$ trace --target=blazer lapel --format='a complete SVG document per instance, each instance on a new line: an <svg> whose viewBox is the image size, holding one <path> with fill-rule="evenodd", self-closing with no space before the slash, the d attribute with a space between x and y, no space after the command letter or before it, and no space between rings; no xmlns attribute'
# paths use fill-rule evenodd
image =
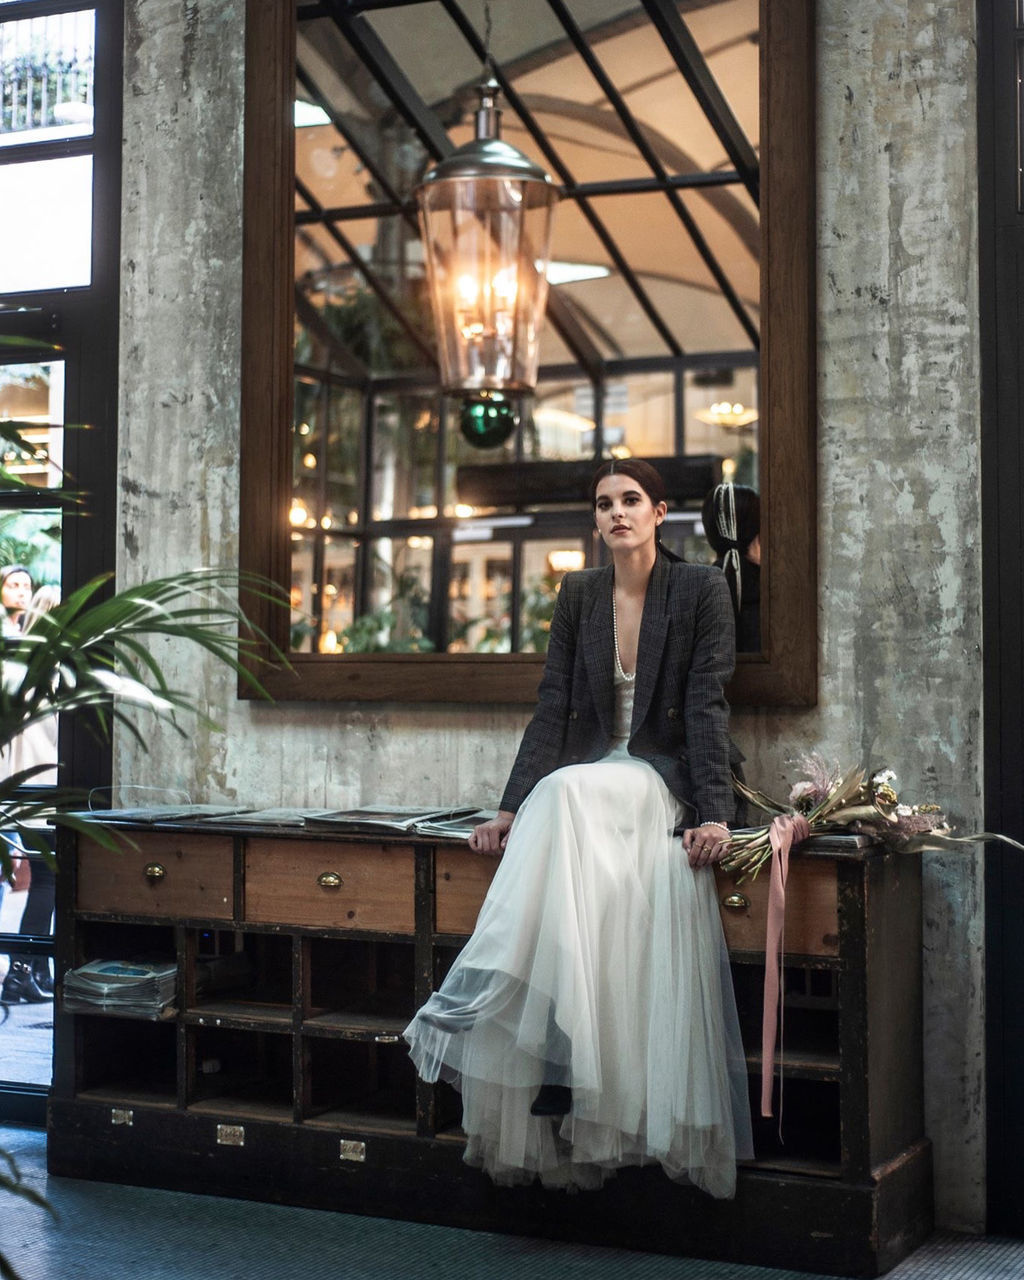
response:
<svg viewBox="0 0 1024 1280"><path fill-rule="evenodd" d="M582 645L590 687L602 729L610 736L614 728L614 690L613 686L614 642L612 611L613 568L609 565L602 570L588 605L582 613Z"/></svg>
<svg viewBox="0 0 1024 1280"><path fill-rule="evenodd" d="M665 556L658 554L647 588L638 642L637 669L631 732L635 733L647 715L658 679L669 622L667 599L671 576L670 563Z"/></svg>

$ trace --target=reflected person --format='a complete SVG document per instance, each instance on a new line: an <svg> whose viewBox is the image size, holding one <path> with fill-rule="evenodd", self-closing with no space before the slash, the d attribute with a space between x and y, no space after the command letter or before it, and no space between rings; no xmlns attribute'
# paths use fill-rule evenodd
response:
<svg viewBox="0 0 1024 1280"><path fill-rule="evenodd" d="M760 574L761 554L760 531L760 500L757 491L747 486L726 482L716 486L705 498L702 509L702 520L706 538L716 556L715 563L725 574L732 598L736 621L736 652L760 652L762 648L760 629Z"/></svg>

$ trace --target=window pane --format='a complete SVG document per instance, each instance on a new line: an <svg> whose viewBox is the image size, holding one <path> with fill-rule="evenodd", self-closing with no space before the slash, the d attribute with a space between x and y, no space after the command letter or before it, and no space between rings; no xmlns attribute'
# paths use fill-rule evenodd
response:
<svg viewBox="0 0 1024 1280"><path fill-rule="evenodd" d="M0 365L0 423L15 421L26 447L21 448L4 440L2 447L3 470L21 482L41 487L56 487L62 482L63 431L57 424L63 423L64 383L64 362L42 364Z"/></svg>
<svg viewBox="0 0 1024 1280"><path fill-rule="evenodd" d="M78 12L0 23L0 146L43 142L91 135L93 131L93 104L95 21L92 9Z"/></svg>
<svg viewBox="0 0 1024 1280"><path fill-rule="evenodd" d="M524 453L530 460L554 460L575 461L594 457L594 397L592 384L588 381L540 383L524 429Z"/></svg>
<svg viewBox="0 0 1024 1280"><path fill-rule="evenodd" d="M585 548L582 538L567 537L555 540L526 542L523 547L522 570L522 589L520 605L520 635L519 652L547 652L551 620L561 581L566 572L585 567Z"/></svg>
<svg viewBox="0 0 1024 1280"><path fill-rule="evenodd" d="M723 459L723 478L758 488L758 376L757 369L741 369L714 371L688 375L685 394L686 416L685 426L686 454L712 454Z"/></svg>
<svg viewBox="0 0 1024 1280"><path fill-rule="evenodd" d="M384 520L404 517L433 518L438 514L435 481L438 445L438 405L436 397L420 396L381 397L377 402L373 450L373 520Z"/></svg>
<svg viewBox="0 0 1024 1280"><path fill-rule="evenodd" d="M449 584L449 652L508 653L511 649L511 624L513 548L511 543L490 541L472 542L460 540L453 545L451 578Z"/></svg>
<svg viewBox="0 0 1024 1280"><path fill-rule="evenodd" d="M292 530L291 620L290 644L293 652L339 652L343 646L346 628L351 626L354 616L355 576L355 544L353 540L326 535L322 530L305 531Z"/></svg>
<svg viewBox="0 0 1024 1280"><path fill-rule="evenodd" d="M0 294L89 285L91 278L92 209L92 157L80 156L0 166L0 243L7 248L0 256Z"/></svg>
<svg viewBox="0 0 1024 1280"><path fill-rule="evenodd" d="M419 239L406 222L398 217L339 222L339 232L349 241L359 262L368 264L391 306L369 284L366 275L333 236L320 223L303 224L296 229L296 285L301 301L316 311L320 323L319 336L331 335L341 352L347 352L374 372L391 372L414 369L425 370L433 367L432 324ZM338 368L345 368L345 356L335 353L334 362ZM297 359L305 359L301 342L297 345Z"/></svg>
<svg viewBox="0 0 1024 1280"><path fill-rule="evenodd" d="M433 650L434 646L428 635L431 587L431 561L433 542L431 538L413 536L406 538L385 538L369 543L371 562L371 587L369 611L355 620L346 637L345 652L420 652Z"/></svg>
<svg viewBox="0 0 1024 1280"><path fill-rule="evenodd" d="M614 357L667 354L666 344L612 261L607 250L577 205L564 200L558 208L553 230L552 259L559 266L552 278L553 288L561 296L603 355ZM632 252L647 241L647 234L641 221L631 225L628 216L623 224L610 230L625 237L619 244L628 262ZM659 261L659 270L671 260L663 254ZM654 246L647 242L646 248L653 252ZM639 264L631 261L635 269Z"/></svg>
<svg viewBox="0 0 1024 1280"><path fill-rule="evenodd" d="M644 457L672 456L675 452L674 415L674 377L670 374L651 374L610 382L606 386L604 412L604 443L606 450L625 449L632 455Z"/></svg>
<svg viewBox="0 0 1024 1280"><path fill-rule="evenodd" d="M357 523L359 518L358 480L362 396L358 393L307 377L296 378L295 406L295 425L293 429L293 492L289 520L293 529L339 530Z"/></svg>
<svg viewBox="0 0 1024 1280"><path fill-rule="evenodd" d="M478 514L481 504L475 502L472 494L468 495L459 479L469 473L478 473L481 467L507 467L515 463L516 433L512 433L504 443L485 449L470 441L474 437L465 435L461 429L461 402L450 397L447 401L447 419L444 512L446 516L456 515L465 518ZM480 486L475 484L471 486L476 491Z"/></svg>
<svg viewBox="0 0 1024 1280"><path fill-rule="evenodd" d="M344 134L332 125L316 125L296 130L296 159L299 172L325 208L389 199L388 189L403 200L409 197L428 164L428 156L411 127L395 112L333 20L325 18L299 23L297 54L300 72L300 94L304 97L320 97L342 126ZM354 153L349 138L372 165L373 174ZM414 20L410 10L402 10L399 20L407 26ZM318 93L312 94L301 82L307 76Z"/></svg>

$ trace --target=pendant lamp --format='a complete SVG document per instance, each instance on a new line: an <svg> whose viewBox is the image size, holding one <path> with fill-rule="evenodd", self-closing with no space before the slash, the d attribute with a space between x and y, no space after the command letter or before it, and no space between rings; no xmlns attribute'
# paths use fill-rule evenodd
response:
<svg viewBox="0 0 1024 1280"><path fill-rule="evenodd" d="M561 192L543 168L500 138L499 86L492 77L478 87L480 98L474 138L428 170L416 191L428 281L437 336L442 388L464 400L459 423L466 439L484 449L504 442L515 428L519 397L535 388L539 358L539 338L545 310L553 212Z"/></svg>

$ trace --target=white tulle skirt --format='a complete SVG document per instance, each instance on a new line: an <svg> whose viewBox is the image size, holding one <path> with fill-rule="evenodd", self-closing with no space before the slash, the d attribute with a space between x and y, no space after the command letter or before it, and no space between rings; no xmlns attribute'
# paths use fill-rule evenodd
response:
<svg viewBox="0 0 1024 1280"><path fill-rule="evenodd" d="M736 1160L752 1155L746 1072L712 870L692 871L679 838L672 835L680 807L654 769L622 750L600 762L559 769L536 785L517 815L501 862L481 910L475 931L445 980L405 1030L414 1064L424 1080L446 1079L462 1091L467 1163L483 1168L499 1184L517 1184L539 1177L545 1185L595 1187L620 1166L659 1162L670 1177L691 1182L718 1198L734 1194ZM554 1120L532 1116L529 1108L542 1082L572 1087L572 1113Z"/></svg>

